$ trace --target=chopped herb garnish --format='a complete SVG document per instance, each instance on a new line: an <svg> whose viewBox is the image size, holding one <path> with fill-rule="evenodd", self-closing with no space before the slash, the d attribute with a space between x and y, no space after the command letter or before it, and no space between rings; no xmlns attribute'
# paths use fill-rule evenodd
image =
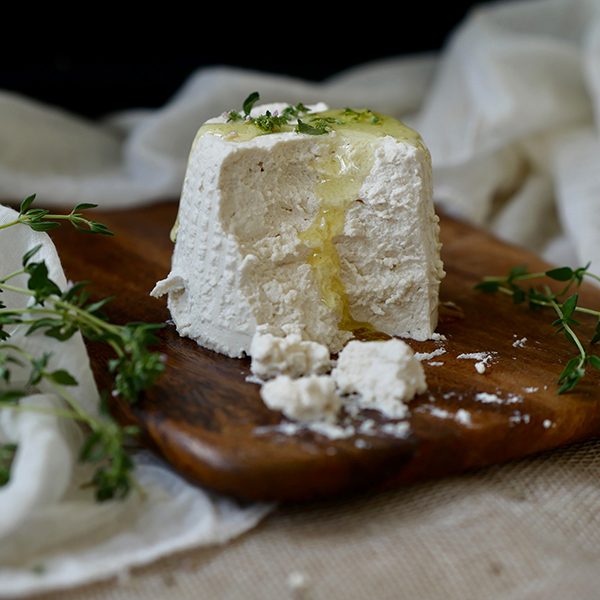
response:
<svg viewBox="0 0 600 600"><path fill-rule="evenodd" d="M322 135L327 133L331 131L330 125L323 119L311 119L310 124L306 123L299 119L295 129L296 132L305 134L314 135Z"/></svg>
<svg viewBox="0 0 600 600"><path fill-rule="evenodd" d="M364 122L372 124L378 124L382 122L382 118L369 109L365 109L361 111L358 111L350 108L346 108L342 114L347 117L351 120L357 122Z"/></svg>
<svg viewBox="0 0 600 600"><path fill-rule="evenodd" d="M260 97L259 92L253 92L244 100L241 112L232 110L225 113L227 117L227 122L243 122L253 125L264 133L275 133L290 129L284 129L296 119L297 123L293 130L297 133L313 135L322 135L328 133L332 130L332 125L343 125L350 121L378 124L383 121L378 115L369 109L357 111L348 107L343 113L347 120L340 119L329 116L325 117L313 112L301 102L294 105L288 105L280 113L268 111L253 118L250 114L252 109Z"/></svg>
<svg viewBox="0 0 600 600"><path fill-rule="evenodd" d="M238 112L233 110L226 113L227 117L227 122L232 122L243 121L244 117Z"/></svg>
<svg viewBox="0 0 600 600"><path fill-rule="evenodd" d="M243 108L244 114L247 118L249 116L254 105L259 100L260 96L258 92L252 92L245 100L243 104Z"/></svg>
<svg viewBox="0 0 600 600"><path fill-rule="evenodd" d="M293 106L289 106L282 110L282 115L290 118L297 118L301 115L311 112L309 108L307 108L304 104L300 102Z"/></svg>
<svg viewBox="0 0 600 600"><path fill-rule="evenodd" d="M256 117L251 119L252 124L265 133L273 133L280 132L283 126L287 124L291 117L287 117L282 114L271 113L268 109L265 113Z"/></svg>

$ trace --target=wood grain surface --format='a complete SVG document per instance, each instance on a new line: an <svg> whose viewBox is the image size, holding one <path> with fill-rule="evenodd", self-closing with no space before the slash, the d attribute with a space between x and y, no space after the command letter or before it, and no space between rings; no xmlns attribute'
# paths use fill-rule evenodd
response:
<svg viewBox="0 0 600 600"><path fill-rule="evenodd" d="M600 378L596 371L572 394L557 396L555 382L573 348L550 328L551 314L533 314L524 307L514 307L509 299L474 292L473 285L485 274L502 274L516 264L526 264L533 270L545 265L530 253L498 241L466 224L442 217L443 257L447 273L441 291L442 311L438 331L448 337L446 342L409 342L417 352L430 352L442 346L447 352L433 360L444 365L424 365L430 390L411 403L410 434L404 439L382 434L332 441L308 430L291 437L275 430L283 416L265 408L259 396L259 386L245 381L250 369L248 359L231 359L197 346L193 341L179 337L172 325L161 332L160 350L168 356L167 371L158 383L132 410L116 402L113 408L119 419L136 422L144 430L146 442L188 478L211 488L246 499L299 500L338 495L365 488L393 486L500 462L596 436L600 431ZM167 235L176 215L176 203L164 203L141 209L95 214L118 234L113 238L83 236L64 227L54 235L68 278L92 280L96 296L116 295L106 311L118 322L137 320L163 322L169 319L165 301L149 298L148 292L169 270L172 247ZM459 353L497 352L485 375L476 373L473 360L458 360ZM100 384L108 385L105 350L90 344L93 367ZM600 305L600 292L587 286L582 292L583 301ZM482 402L481 391L499 396L501 402ZM528 338L523 348L512 346L515 340ZM375 412L362 416L381 421ZM585 321L586 337L594 325Z"/></svg>

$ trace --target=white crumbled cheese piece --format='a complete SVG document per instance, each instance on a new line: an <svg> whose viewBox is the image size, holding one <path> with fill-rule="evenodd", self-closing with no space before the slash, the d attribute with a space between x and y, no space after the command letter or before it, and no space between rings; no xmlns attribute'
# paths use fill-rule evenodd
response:
<svg viewBox="0 0 600 600"><path fill-rule="evenodd" d="M374 437L382 434L398 438L406 438L410 432L410 424L406 421L389 422L378 424L372 419L366 419L356 425L345 423L339 424L322 420L309 422L285 422L275 425L258 427L253 431L258 435L266 435L274 433L278 433L290 436L294 436L303 431L308 430L333 440L346 439L358 435ZM367 440L357 439L353 444L358 448L364 448L371 447Z"/></svg>
<svg viewBox="0 0 600 600"><path fill-rule="evenodd" d="M295 423L283 422L276 426L278 431L287 435L295 435L301 431L302 425Z"/></svg>
<svg viewBox="0 0 600 600"><path fill-rule="evenodd" d="M356 431L352 425L342 426L325 421L315 421L315 422L308 424L308 429L323 436L333 440L340 439L346 439L355 435Z"/></svg>
<svg viewBox="0 0 600 600"><path fill-rule="evenodd" d="M526 387L522 388L525 393L529 393L529 394L538 392L539 391L539 387L536 387L532 386L530 387Z"/></svg>
<svg viewBox="0 0 600 600"><path fill-rule="evenodd" d="M302 573L297 571L294 571L289 574L287 581L288 586L292 592L297 593L306 590L309 584L309 580L307 576Z"/></svg>
<svg viewBox="0 0 600 600"><path fill-rule="evenodd" d="M440 342L447 341L447 337L445 335L435 332L431 335L431 340L438 341Z"/></svg>
<svg viewBox="0 0 600 600"><path fill-rule="evenodd" d="M426 363L430 366L436 366L434 367L443 366L444 364L444 362L434 361L433 361Z"/></svg>
<svg viewBox="0 0 600 600"><path fill-rule="evenodd" d="M493 404L505 404L507 405L521 403L523 402L523 397L519 395L515 394L509 393L506 398L503 398L497 394L485 392L479 392L475 394L475 400L482 403Z"/></svg>
<svg viewBox="0 0 600 600"><path fill-rule="evenodd" d="M372 419L366 419L360 424L359 429L359 433L366 435L375 435L376 431L376 422Z"/></svg>
<svg viewBox="0 0 600 600"><path fill-rule="evenodd" d="M299 334L290 334L284 337L280 337L267 333L261 333L257 331L252 340L250 351L252 359L251 370L257 377L268 379L281 375L287 375L293 378L311 374L321 374L330 370L331 364L329 351L327 347L312 341L303 341Z"/></svg>
<svg viewBox="0 0 600 600"><path fill-rule="evenodd" d="M480 392L475 395L475 399L480 402L485 403L501 403L504 401L500 397L495 394L484 392Z"/></svg>
<svg viewBox="0 0 600 600"><path fill-rule="evenodd" d="M528 338L524 337L523 338L515 340L512 344L513 347L517 348L521 348L525 347Z"/></svg>
<svg viewBox="0 0 600 600"><path fill-rule="evenodd" d="M368 342L350 341L339 355L336 368L332 372L332 376L342 394L358 394L356 401L362 408L371 408L377 410L389 418L403 418L407 413L407 408L404 403L410 401L416 394L425 392L427 388L423 368L408 345L400 340L393 340Z"/></svg>
<svg viewBox="0 0 600 600"><path fill-rule="evenodd" d="M299 434L305 427L305 423L287 422L285 421L278 424L258 427L254 428L254 433L258 435L267 435L273 433L278 433L289 436L293 436Z"/></svg>
<svg viewBox="0 0 600 600"><path fill-rule="evenodd" d="M365 175L354 201L346 209L343 233L333 240L341 263L341 280L346 290L352 315L357 321L367 321L381 332L421 340L430 339L437 324L439 283L444 274L440 256L438 219L433 210L430 157L423 144L391 137L336 131L322 137L289 131L257 136L225 135L216 128L227 120L221 115L199 130L190 153L179 210L179 224L170 274L155 286L152 295L168 294L168 305L179 334L192 338L205 347L236 358L248 352L257 326L268 325L272 334L283 336L293 331L338 353L351 335L338 327L339 312L322 301L321 286L308 260L311 250L299 237L313 223L320 210L319 186L323 165L332 155L350 159L358 146L366 150ZM285 109L285 104L256 106L252 114ZM324 104L312 110L325 110Z"/></svg>
<svg viewBox="0 0 600 600"><path fill-rule="evenodd" d="M471 420L471 416L469 412L463 409L459 409L456 413L455 416L455 420L459 423L466 426L470 426L472 422Z"/></svg>
<svg viewBox="0 0 600 600"><path fill-rule="evenodd" d="M543 426L545 429L549 429L552 425L552 421L549 419L545 419L543 422Z"/></svg>
<svg viewBox="0 0 600 600"><path fill-rule="evenodd" d="M474 360L478 361L491 360L492 353L486 352L477 352L473 353L463 353L458 355L456 359L467 360Z"/></svg>
<svg viewBox="0 0 600 600"><path fill-rule="evenodd" d="M334 421L342 404L340 397L336 392L334 380L329 376L311 375L297 379L292 379L286 375L282 375L265 383L260 391L261 396L266 405L273 410L279 410L289 418L304 421Z"/></svg>
<svg viewBox="0 0 600 600"><path fill-rule="evenodd" d="M388 435L398 438L406 438L410 430L410 424L404 421L402 422L390 423L386 423L381 426L380 431Z"/></svg>
<svg viewBox="0 0 600 600"><path fill-rule="evenodd" d="M528 424L530 421L530 415L528 414L523 414L519 411L515 411L511 417L509 417L509 422L513 424L517 424L521 423Z"/></svg>
<svg viewBox="0 0 600 600"><path fill-rule="evenodd" d="M436 407L431 407L429 411L429 414L434 417L442 419L446 419L450 418L451 414L449 411Z"/></svg>
<svg viewBox="0 0 600 600"><path fill-rule="evenodd" d="M414 354L415 358L420 361L427 361L442 355L446 353L446 350L443 348L438 348L432 352L426 353L422 353L418 352Z"/></svg>
<svg viewBox="0 0 600 600"><path fill-rule="evenodd" d="M474 365L475 370L480 374L484 374L494 358L495 352L477 352L475 353L464 353L457 356L457 359L465 360L473 360L477 361Z"/></svg>

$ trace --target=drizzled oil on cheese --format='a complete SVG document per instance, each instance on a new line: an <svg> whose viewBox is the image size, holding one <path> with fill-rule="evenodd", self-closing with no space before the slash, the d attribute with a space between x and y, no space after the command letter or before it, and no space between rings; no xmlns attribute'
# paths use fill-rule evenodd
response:
<svg viewBox="0 0 600 600"><path fill-rule="evenodd" d="M325 154L315 158L313 165L320 178L314 189L319 202L319 209L311 225L297 236L311 249L308 260L320 290L321 299L330 310L339 315L339 329L353 331L372 328L369 324L355 320L351 314L349 298L342 280L342 268L335 241L343 232L347 209L358 199L361 186L372 167L373 155L369 136L353 131L340 133L328 144L324 144Z"/></svg>
<svg viewBox="0 0 600 600"><path fill-rule="evenodd" d="M426 150L422 140L418 133L395 118L368 110L333 109L325 111L313 113L300 117L310 125L313 120L324 120L331 132L354 131L377 137L391 136L400 141L414 145ZM296 124L286 124L280 127L277 131L267 132L261 130L249 121L235 122L208 122L201 126L197 133L196 140L207 134L214 135L233 142L245 142L264 135L276 135L282 133L291 133L295 131Z"/></svg>

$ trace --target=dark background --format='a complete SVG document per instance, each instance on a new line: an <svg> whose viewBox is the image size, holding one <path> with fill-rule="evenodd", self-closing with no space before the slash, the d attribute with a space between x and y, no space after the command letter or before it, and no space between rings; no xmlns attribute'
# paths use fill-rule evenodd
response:
<svg viewBox="0 0 600 600"><path fill-rule="evenodd" d="M203 65L225 64L285 74L315 80L321 80L345 68L382 57L440 50L451 32L473 5L490 3L474 0L409 4L410 11L391 13L378 3L364 4L350 10L303 8L295 18L281 18L277 10L266 5L233 11L222 4L224 12L200 17L192 16L191 9L167 11L167 5L163 3L151 24L138 20L125 23L118 17L100 18L94 13L37 15L35 31L6 23L0 46L0 88L12 90L92 118L119 109L134 107L157 107L166 102L192 71ZM217 33L217 43L209 41L205 33L210 30ZM338 16L344 13L351 18L342 19ZM198 16L203 13L196 4Z"/></svg>

